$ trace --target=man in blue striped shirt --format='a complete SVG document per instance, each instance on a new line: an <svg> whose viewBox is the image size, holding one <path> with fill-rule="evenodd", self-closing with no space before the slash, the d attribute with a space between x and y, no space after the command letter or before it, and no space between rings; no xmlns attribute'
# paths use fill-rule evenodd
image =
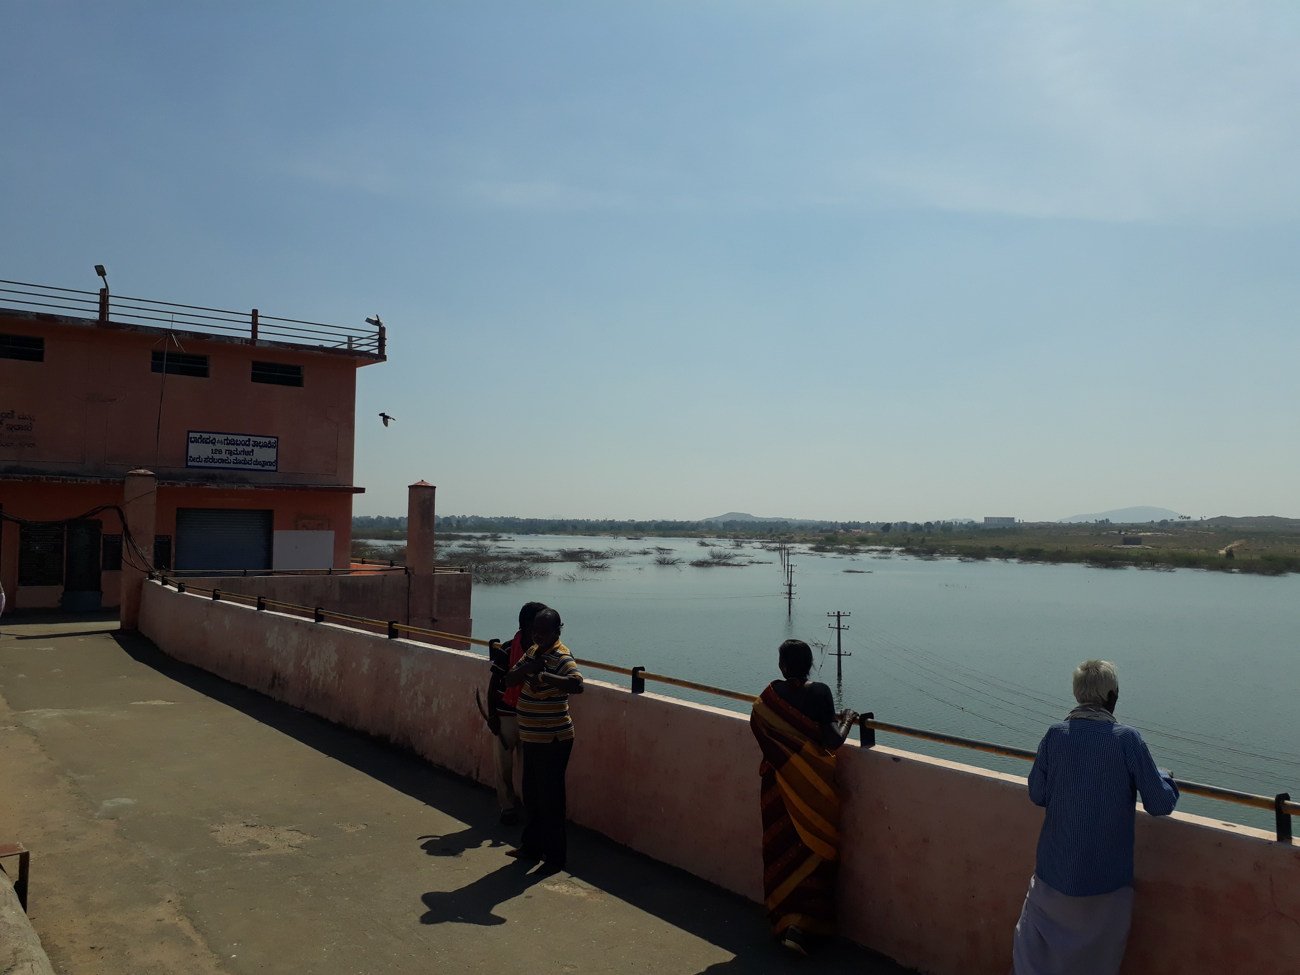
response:
<svg viewBox="0 0 1300 975"><path fill-rule="evenodd" d="M1157 768L1138 730L1117 723L1113 713L1118 697L1118 678L1112 662L1090 659L1079 666L1072 677L1077 706L1063 722L1053 725L1041 741L1028 781L1029 798L1046 811L1037 847L1036 868L1015 934L1013 951L1014 975L1113 975L1119 971L1127 941L1133 902L1135 799L1140 793L1144 809L1153 816L1167 815L1173 810L1180 793L1169 772Z"/></svg>

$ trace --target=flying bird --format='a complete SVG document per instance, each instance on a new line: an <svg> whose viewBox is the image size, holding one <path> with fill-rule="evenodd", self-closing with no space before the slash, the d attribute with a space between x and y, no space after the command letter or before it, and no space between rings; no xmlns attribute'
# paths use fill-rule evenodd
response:
<svg viewBox="0 0 1300 975"><path fill-rule="evenodd" d="M388 427L391 422L395 422L395 417L393 417L384 412L377 414L381 419L384 426Z"/></svg>

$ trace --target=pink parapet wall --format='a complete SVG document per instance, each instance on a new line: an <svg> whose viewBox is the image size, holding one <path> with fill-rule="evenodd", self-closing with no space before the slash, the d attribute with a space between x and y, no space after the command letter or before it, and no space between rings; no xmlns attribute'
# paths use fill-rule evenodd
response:
<svg viewBox="0 0 1300 975"><path fill-rule="evenodd" d="M840 777L845 798L839 899L843 934L912 968L939 975L1007 975L1012 932L1032 869L1041 811L1028 802L1023 779L887 748L862 749L851 745L841 752ZM359 731L384 737L456 773L489 783L492 745L473 702L474 689L487 683L484 655L397 640L169 590L152 581L144 586L140 627L165 653ZM589 681L586 693L571 700L577 735L569 777L570 818L637 850L757 901L762 901L757 750L743 715ZM1300 971L1300 846L1276 843L1267 833L1180 814L1157 820L1138 812L1136 906L1125 975ZM485 794L483 816L495 816L493 803Z"/></svg>
<svg viewBox="0 0 1300 975"><path fill-rule="evenodd" d="M200 589L219 588L223 594L239 594L252 597L263 596L270 600L369 618L381 623L395 621L448 634L467 635L471 632L470 612L473 577L468 573L447 572L413 575L400 568L392 569L376 566L363 566L348 574L298 574L294 575L185 577L187 585Z"/></svg>

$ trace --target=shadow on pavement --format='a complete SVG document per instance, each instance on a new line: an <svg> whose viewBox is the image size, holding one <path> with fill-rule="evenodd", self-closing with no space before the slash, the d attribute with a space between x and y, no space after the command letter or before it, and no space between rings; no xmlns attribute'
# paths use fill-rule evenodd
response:
<svg viewBox="0 0 1300 975"><path fill-rule="evenodd" d="M507 831L504 827L472 825L454 833L440 834L431 834L419 837L423 841L420 846L428 856L441 857L455 857L470 849L475 849L483 846L507 848L509 844L502 838Z"/></svg>
<svg viewBox="0 0 1300 975"><path fill-rule="evenodd" d="M711 975L736 975L809 970L810 964L826 975L897 975L908 972L879 955L842 940L830 940L810 960L795 955L771 941L761 907L678 869L653 860L590 831L570 825L569 875L736 956L704 970ZM413 754L272 699L165 655L149 640L135 633L114 633L114 639L133 660L211 699L226 705L467 825L455 833L415 837L425 855L450 858L477 847L513 845L519 828L498 826L495 797L487 787L444 771ZM423 925L452 922L487 925L506 923L493 909L548 876L504 857L502 867L454 891L423 894L424 913L417 918Z"/></svg>
<svg viewBox="0 0 1300 975"><path fill-rule="evenodd" d="M58 609L27 609L6 611L0 619L0 634L6 638L20 641L35 640L47 641L60 637L101 635L115 633L118 629L118 609L74 613ZM52 630L44 629L38 633L21 632L20 628L28 625L69 627L65 629Z"/></svg>
<svg viewBox="0 0 1300 975"><path fill-rule="evenodd" d="M530 864L508 860L504 866L455 891L425 893L421 898L427 910L420 918L420 923L428 925L449 922L453 922L491 926L506 923L506 919L492 912L496 906L517 896L537 882L546 879L545 874L529 873Z"/></svg>
<svg viewBox="0 0 1300 975"><path fill-rule="evenodd" d="M10 609L3 614L4 623L15 625L34 624L44 625L84 624L88 630L94 625L93 633L116 631L120 613L117 608L84 612L72 612L60 609ZM102 624L113 624L107 627Z"/></svg>
<svg viewBox="0 0 1300 975"><path fill-rule="evenodd" d="M8 638L21 641L39 640L48 642L53 639L68 637L117 634L117 626L107 628L103 627L84 629L62 630L54 632L43 632L36 634L20 634L16 633L6 634Z"/></svg>

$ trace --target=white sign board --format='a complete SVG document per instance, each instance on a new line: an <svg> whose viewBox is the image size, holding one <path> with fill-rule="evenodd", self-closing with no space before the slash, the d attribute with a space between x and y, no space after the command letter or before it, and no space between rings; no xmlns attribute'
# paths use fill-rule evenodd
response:
<svg viewBox="0 0 1300 975"><path fill-rule="evenodd" d="M251 471L265 471L274 472L278 470L278 438L246 434L196 431L189 431L187 439L186 466L193 468L208 468Z"/></svg>
<svg viewBox="0 0 1300 975"><path fill-rule="evenodd" d="M331 530L278 530L273 532L273 570L316 570L327 569L333 567L335 533Z"/></svg>

